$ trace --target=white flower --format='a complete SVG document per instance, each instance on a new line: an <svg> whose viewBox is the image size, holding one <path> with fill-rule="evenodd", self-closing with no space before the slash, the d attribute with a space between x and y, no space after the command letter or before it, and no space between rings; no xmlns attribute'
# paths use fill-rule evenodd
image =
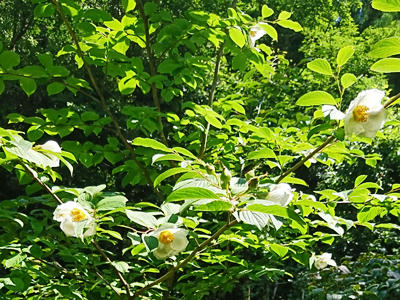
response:
<svg viewBox="0 0 400 300"><path fill-rule="evenodd" d="M60 227L63 232L68 236L75 236L75 228L78 222L83 220L87 220L86 227L89 227L83 235L84 238L90 236L95 235L96 231L96 224L94 220L84 208L80 204L73 201L68 201L68 202L58 205L53 215L53 219L59 222L61 222Z"/></svg>
<svg viewBox="0 0 400 300"><path fill-rule="evenodd" d="M354 132L357 136L364 137L373 138L376 136L377 132L383 125L387 116L387 110L382 106L381 102L386 93L377 89L370 89L359 93L355 100L351 101L349 108L346 113L344 121L345 121L345 129L346 135L351 136Z"/></svg>
<svg viewBox="0 0 400 300"><path fill-rule="evenodd" d="M251 27L249 32L248 41L249 39L249 44L250 48L253 48L255 45L256 40L260 39L260 38L266 34L266 31L261 28L260 26L256 25L252 27Z"/></svg>
<svg viewBox="0 0 400 300"><path fill-rule="evenodd" d="M274 202L284 207L287 206L294 196L292 192L292 190L289 184L285 183L280 183L276 185L270 190L270 191L266 199L267 200Z"/></svg>
<svg viewBox="0 0 400 300"><path fill-rule="evenodd" d="M162 227L149 234L150 235L156 237L158 240L158 247L152 252L157 259L164 260L167 258L178 254L184 250L188 244L188 240L186 237L189 231L169 226L162 226Z"/></svg>
<svg viewBox="0 0 400 300"><path fill-rule="evenodd" d="M342 120L345 116L345 114L338 110L335 106L329 105L323 105L322 108L322 110L324 117L329 116L331 120Z"/></svg>
<svg viewBox="0 0 400 300"><path fill-rule="evenodd" d="M56 153L61 153L61 148L57 142L50 140L51 141L47 141L45 144L41 145L41 149L48 150L52 151ZM52 159L51 163L48 165L51 167L59 167L60 163L60 159L54 155L45 153L47 156Z"/></svg>
<svg viewBox="0 0 400 300"><path fill-rule="evenodd" d="M332 255L331 253L324 253L321 255L319 255L314 258L316 258L314 264L317 269L323 269L327 267L329 265L337 267L335 266L337 266L335 261L331 259Z"/></svg>

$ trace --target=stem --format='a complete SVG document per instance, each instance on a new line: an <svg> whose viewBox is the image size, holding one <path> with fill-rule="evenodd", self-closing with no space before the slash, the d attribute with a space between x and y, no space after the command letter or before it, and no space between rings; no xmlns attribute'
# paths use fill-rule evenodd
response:
<svg viewBox="0 0 400 300"><path fill-rule="evenodd" d="M290 169L281 175L275 182L275 183L279 183L281 181L287 176L291 173L298 169L301 166L308 160L314 156L314 155L320 151L335 139L335 137L334 136L330 136L327 140L318 147L315 150L305 157L299 162Z"/></svg>
<svg viewBox="0 0 400 300"><path fill-rule="evenodd" d="M236 219L233 222L227 223L209 238L202 243L194 249L190 255L188 257L175 267L171 269L165 274L163 276L156 280L139 290L134 294L133 299L137 298L138 297L153 286L154 286L166 280L181 268L185 266L196 254L207 246L212 241L216 239L225 231L238 223Z"/></svg>
<svg viewBox="0 0 400 300"><path fill-rule="evenodd" d="M396 95L389 99L384 105L385 109L386 108L392 104L393 104L393 102L400 98L400 93Z"/></svg>
<svg viewBox="0 0 400 300"><path fill-rule="evenodd" d="M53 193L53 191L32 172L29 167L25 165L22 161L21 161L18 163L24 168L25 172L29 175L45 190L60 204L63 204L62 200L59 197Z"/></svg>
<svg viewBox="0 0 400 300"><path fill-rule="evenodd" d="M217 54L216 65L215 64L214 77L213 81L209 94L208 101L208 105L212 110L215 92L217 84L220 67L223 50L225 45L224 41L221 45ZM210 128L210 124L211 123L207 122L206 130L205 130L201 143L201 145L198 157L200 159L202 159L204 155L206 148L207 141Z"/></svg>
<svg viewBox="0 0 400 300"><path fill-rule="evenodd" d="M123 284L127 294L128 300L132 299L131 297L129 285L125 280L121 273L116 269L109 258L96 242L93 239L91 242L92 244L105 260L108 262L115 273L119 278Z"/></svg>
<svg viewBox="0 0 400 300"><path fill-rule="evenodd" d="M117 295L120 299L124 300L124 299L112 285L97 271L94 272L111 288Z"/></svg>
<svg viewBox="0 0 400 300"><path fill-rule="evenodd" d="M136 0L137 6L144 25L145 35L146 50L149 62L150 69L150 73L152 77L156 75L156 66L154 58L151 49L150 38L148 18L145 14L144 8L140 0ZM160 102L158 96L156 84L154 81L151 86L152 92L153 101L157 111L161 113ZM162 129L159 133L161 141L168 147L168 142ZM163 128L161 117L157 116L158 123L160 124L161 128ZM169 161L172 168L176 165L171 161Z"/></svg>

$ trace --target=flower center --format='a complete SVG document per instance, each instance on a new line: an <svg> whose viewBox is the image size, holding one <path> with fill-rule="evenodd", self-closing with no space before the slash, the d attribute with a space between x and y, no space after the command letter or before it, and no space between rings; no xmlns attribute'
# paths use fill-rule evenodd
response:
<svg viewBox="0 0 400 300"><path fill-rule="evenodd" d="M368 112L369 108L367 106L363 105L358 105L353 111L353 115L355 120L358 122L366 122L368 118L369 114Z"/></svg>
<svg viewBox="0 0 400 300"><path fill-rule="evenodd" d="M70 214L72 218L72 219L74 222L78 222L83 220L87 218L85 214L79 209L77 208L73 208L75 209L72 209Z"/></svg>
<svg viewBox="0 0 400 300"><path fill-rule="evenodd" d="M257 31L255 30L251 30L250 33L251 36L254 37L256 36Z"/></svg>
<svg viewBox="0 0 400 300"><path fill-rule="evenodd" d="M159 241L164 244L167 244L171 243L174 239L174 235L168 230L164 230L166 231L162 231L159 237Z"/></svg>

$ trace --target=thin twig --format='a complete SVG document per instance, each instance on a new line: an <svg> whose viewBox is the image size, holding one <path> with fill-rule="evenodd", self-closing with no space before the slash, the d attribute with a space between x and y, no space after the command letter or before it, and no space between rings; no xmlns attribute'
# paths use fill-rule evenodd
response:
<svg viewBox="0 0 400 300"><path fill-rule="evenodd" d="M315 154L319 152L336 138L334 136L330 136L327 140L318 147L315 150L305 157L299 162L294 166L280 176L275 182L275 183L279 183L281 181L287 176L291 173L298 169L301 166L308 160L314 156Z"/></svg>
<svg viewBox="0 0 400 300"><path fill-rule="evenodd" d="M115 268L110 259L100 247L93 239L91 242L92 244L101 255L109 264L117 276L118 276L122 283L125 289L127 294L128 300L132 299L131 297L129 285L124 278L120 272Z"/></svg>
<svg viewBox="0 0 400 300"><path fill-rule="evenodd" d="M225 231L238 223L236 219L233 222L227 223L209 238L202 243L192 251L192 252L188 257L175 267L169 270L168 272L158 279L147 285L141 289L134 293L133 299L137 298L138 297L153 286L154 286L166 280L181 268L185 266L196 254L207 246L212 241L216 239Z"/></svg>
<svg viewBox="0 0 400 300"><path fill-rule="evenodd" d="M386 108L392 104L393 104L393 102L400 98L400 93L396 95L389 99L384 105L385 109Z"/></svg>
<svg viewBox="0 0 400 300"><path fill-rule="evenodd" d="M63 204L62 200L56 195L55 194L52 190L33 173L28 166L27 166L21 161L18 163L24 168L25 172L29 175L45 190L60 204Z"/></svg>

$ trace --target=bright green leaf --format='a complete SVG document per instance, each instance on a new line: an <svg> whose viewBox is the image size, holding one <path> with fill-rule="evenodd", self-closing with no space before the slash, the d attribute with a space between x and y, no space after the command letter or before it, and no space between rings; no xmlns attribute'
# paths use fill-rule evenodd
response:
<svg viewBox="0 0 400 300"><path fill-rule="evenodd" d="M322 91L314 91L306 94L299 98L297 102L296 101L296 105L303 106L323 105L325 104L332 105L336 105L336 101L335 100L331 95L326 92Z"/></svg>
<svg viewBox="0 0 400 300"><path fill-rule="evenodd" d="M241 48L245 45L246 41L246 40L241 30L240 30L237 28L233 27L229 29L229 35L230 37L234 42L236 44Z"/></svg>
<svg viewBox="0 0 400 300"><path fill-rule="evenodd" d="M318 73L326 75L332 75L332 70L330 65L329 62L324 59L317 59L313 61L308 63L307 66L309 69Z"/></svg>
<svg viewBox="0 0 400 300"><path fill-rule="evenodd" d="M353 56L354 52L354 47L352 46L347 46L339 50L337 57L337 63L339 67L340 67L347 63L348 60Z"/></svg>
<svg viewBox="0 0 400 300"><path fill-rule="evenodd" d="M400 72L400 59L398 58L388 58L380 60L372 65L371 70L382 73L389 73Z"/></svg>

